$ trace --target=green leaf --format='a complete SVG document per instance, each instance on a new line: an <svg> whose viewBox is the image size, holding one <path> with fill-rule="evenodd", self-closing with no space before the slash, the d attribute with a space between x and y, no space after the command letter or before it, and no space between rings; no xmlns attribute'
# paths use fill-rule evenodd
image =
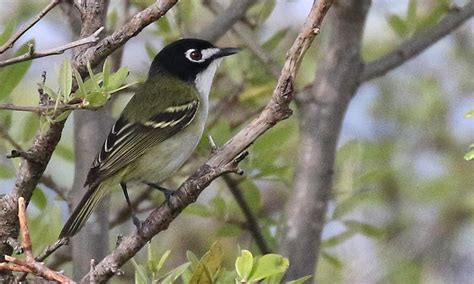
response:
<svg viewBox="0 0 474 284"><path fill-rule="evenodd" d="M109 77L108 84L105 83L105 74L104 77L104 86L106 86L106 91L113 93L113 92L121 87L124 83L129 73L129 71L127 67L121 67L118 71L114 73Z"/></svg>
<svg viewBox="0 0 474 284"><path fill-rule="evenodd" d="M90 64L90 62L88 62L87 65L87 67L89 75L89 80L86 81L85 85L87 85L87 82L91 82L90 84L92 85L90 89L88 90L89 92L96 91L100 91L99 80L97 76L98 75L95 75ZM85 86L88 87L90 86Z"/></svg>
<svg viewBox="0 0 474 284"><path fill-rule="evenodd" d="M14 174L10 167L7 166L3 164L0 164L0 179L6 179L14 177Z"/></svg>
<svg viewBox="0 0 474 284"><path fill-rule="evenodd" d="M48 94L49 97L54 99L57 100L59 99L58 95L59 94L47 86L45 85L43 85L41 86L45 93Z"/></svg>
<svg viewBox="0 0 474 284"><path fill-rule="evenodd" d="M351 230L359 233L365 236L380 239L384 237L384 233L383 229L380 228L373 225L353 220L347 220L343 222L347 228Z"/></svg>
<svg viewBox="0 0 474 284"><path fill-rule="evenodd" d="M154 60L153 59L157 53L156 49L149 43L147 43L149 42L145 43L145 46L146 52L150 60Z"/></svg>
<svg viewBox="0 0 474 284"><path fill-rule="evenodd" d="M215 241L208 252L202 257L193 273L193 274L189 283L192 284L208 283L212 283L214 278L214 274L216 273L220 266L222 262L223 258L223 251L222 246L219 241Z"/></svg>
<svg viewBox="0 0 474 284"><path fill-rule="evenodd" d="M322 241L322 245L320 245L324 248L333 247L338 245L342 243L347 240L353 236L354 236L355 232L350 230L347 230L343 232L331 237L326 239Z"/></svg>
<svg viewBox="0 0 474 284"><path fill-rule="evenodd" d="M470 148L468 151L464 156L464 158L466 161L470 161L474 159L474 147L472 147L472 144Z"/></svg>
<svg viewBox="0 0 474 284"><path fill-rule="evenodd" d="M256 260L251 273L248 280L251 281L258 281L268 277L274 274L281 273L285 272L289 265L289 260L280 255L276 254L266 254Z"/></svg>
<svg viewBox="0 0 474 284"><path fill-rule="evenodd" d="M189 251L187 251L186 254L188 260L192 266L192 268L194 271L199 263L199 259L193 252Z"/></svg>
<svg viewBox="0 0 474 284"><path fill-rule="evenodd" d="M102 89L106 91L109 90L109 78L111 70L109 58L106 58L104 63L103 65L103 69L102 73L103 77L102 83Z"/></svg>
<svg viewBox="0 0 474 284"><path fill-rule="evenodd" d="M42 210L45 209L48 203L48 200L43 190L39 188L36 188L33 193L32 197L31 198L31 202L37 207Z"/></svg>
<svg viewBox="0 0 474 284"><path fill-rule="evenodd" d="M162 255L158 263L155 268L156 273L157 273L161 270L165 263L168 259L171 253L171 250L166 250Z"/></svg>
<svg viewBox="0 0 474 284"><path fill-rule="evenodd" d="M136 262L133 258L132 261L132 262L135 269L135 284L148 284L149 282L149 278L148 278L146 270L144 266L137 263Z"/></svg>
<svg viewBox="0 0 474 284"><path fill-rule="evenodd" d="M289 30L289 29L286 28L279 31L272 35L266 42L262 44L262 47L267 50L274 50L284 38L287 34Z"/></svg>
<svg viewBox="0 0 474 284"><path fill-rule="evenodd" d="M39 127L39 118L37 114L35 113L28 113L24 119L23 126L21 134L21 141L26 142L30 141L34 136Z"/></svg>
<svg viewBox="0 0 474 284"><path fill-rule="evenodd" d="M104 105L107 101L107 97L101 92L90 92L86 97L86 101L93 107L100 107Z"/></svg>
<svg viewBox="0 0 474 284"><path fill-rule="evenodd" d="M467 119L468 118L474 117L474 109L472 110L471 110L465 113L464 115Z"/></svg>
<svg viewBox="0 0 474 284"><path fill-rule="evenodd" d="M58 144L56 148L54 153L58 155L65 160L70 162L74 161L74 153L72 149L70 147L63 144Z"/></svg>
<svg viewBox="0 0 474 284"><path fill-rule="evenodd" d="M189 205L184 211L184 213L199 216L204 217L208 217L212 216L212 215L209 209L206 205L197 203L196 203Z"/></svg>
<svg viewBox="0 0 474 284"><path fill-rule="evenodd" d="M2 45L10 38L13 33L16 26L16 20L9 20L5 22L3 22L4 26L4 29L1 35L0 36L0 45Z"/></svg>
<svg viewBox="0 0 474 284"><path fill-rule="evenodd" d="M31 60L23 62L7 66L0 69L0 80L1 84L0 93L0 101L8 97L15 88L23 78L30 66L32 62ZM34 39L24 44L15 52L15 56L18 56L28 52L28 47L29 43L34 44Z"/></svg>
<svg viewBox="0 0 474 284"><path fill-rule="evenodd" d="M241 230L240 226L233 224L225 224L221 226L217 232L217 236L220 237L232 237L240 235L242 232L242 228Z"/></svg>
<svg viewBox="0 0 474 284"><path fill-rule="evenodd" d="M60 93L62 96L62 101L64 102L68 102L71 93L72 85L72 69L71 62L67 59L63 61L63 62L60 69Z"/></svg>
<svg viewBox="0 0 474 284"><path fill-rule="evenodd" d="M417 0L410 0L408 5L407 12L406 22L409 27L410 27L411 31L414 31L415 27L416 29L417 17Z"/></svg>
<svg viewBox="0 0 474 284"><path fill-rule="evenodd" d="M86 92L86 91L83 80L79 72L75 69L72 71L74 72L74 76L76 80L78 87L77 91L76 92L76 97L79 98L85 98L87 93Z"/></svg>
<svg viewBox="0 0 474 284"><path fill-rule="evenodd" d="M343 267L343 264L341 260L340 260L336 257L323 251L321 254L321 257L329 264L335 268L339 269Z"/></svg>
<svg viewBox="0 0 474 284"><path fill-rule="evenodd" d="M235 266L236 271L240 278L240 280L247 281L252 271L253 263L253 256L251 252L247 250L242 250L241 252L241 256L240 256L236 259Z"/></svg>
<svg viewBox="0 0 474 284"><path fill-rule="evenodd" d="M179 278L188 268L191 264L190 262L187 262L183 264L170 271L165 277L161 282L161 284L171 284Z"/></svg>
<svg viewBox="0 0 474 284"><path fill-rule="evenodd" d="M302 284L306 282L307 281L313 277L310 275L306 275L308 276L304 276L295 280L293 280L286 283L288 284Z"/></svg>
<svg viewBox="0 0 474 284"><path fill-rule="evenodd" d="M214 215L220 218L225 218L225 217L227 214L227 210L225 200L220 196L215 196L211 201L212 207L214 211Z"/></svg>
<svg viewBox="0 0 474 284"><path fill-rule="evenodd" d="M403 19L396 15L392 15L388 18L388 22L391 27L396 34L401 37L403 37L407 35L409 30L406 23Z"/></svg>

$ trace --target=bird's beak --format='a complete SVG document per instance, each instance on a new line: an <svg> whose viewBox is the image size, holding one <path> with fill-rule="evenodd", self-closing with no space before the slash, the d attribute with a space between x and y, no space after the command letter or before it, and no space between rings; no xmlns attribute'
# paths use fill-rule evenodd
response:
<svg viewBox="0 0 474 284"><path fill-rule="evenodd" d="M224 57L227 56L238 53L241 49L239 48L219 48L219 51L213 56L216 58Z"/></svg>

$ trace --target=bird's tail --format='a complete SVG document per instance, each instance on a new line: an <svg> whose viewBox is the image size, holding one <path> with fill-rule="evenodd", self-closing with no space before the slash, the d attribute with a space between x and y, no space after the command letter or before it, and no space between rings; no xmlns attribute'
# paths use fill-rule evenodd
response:
<svg viewBox="0 0 474 284"><path fill-rule="evenodd" d="M83 197L80 202L75 209L60 232L59 239L66 237L71 237L77 233L83 226L99 203L102 198L108 193L107 186L104 185L104 183L99 183L99 184L91 186Z"/></svg>

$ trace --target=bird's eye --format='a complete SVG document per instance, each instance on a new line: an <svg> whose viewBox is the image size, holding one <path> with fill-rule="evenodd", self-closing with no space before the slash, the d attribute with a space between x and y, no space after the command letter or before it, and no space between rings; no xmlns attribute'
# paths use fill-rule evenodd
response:
<svg viewBox="0 0 474 284"><path fill-rule="evenodd" d="M202 59L202 55L200 51L194 50L196 51L192 51L190 54L190 58L194 61L198 61Z"/></svg>

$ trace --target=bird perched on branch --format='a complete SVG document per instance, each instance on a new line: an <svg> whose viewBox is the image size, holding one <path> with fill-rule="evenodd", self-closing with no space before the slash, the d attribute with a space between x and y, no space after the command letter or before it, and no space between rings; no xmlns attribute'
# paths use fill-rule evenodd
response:
<svg viewBox="0 0 474 284"><path fill-rule="evenodd" d="M189 157L201 139L208 114L209 94L213 78L221 58L238 52L239 48L219 48L206 41L197 39L181 39L166 46L155 56L148 73L148 79L134 95L123 111L120 117L113 126L89 172L85 184L88 189L62 229L59 238L70 237L74 235L80 230L99 202L115 185L120 184L129 207L131 206L127 190L127 182L142 182L162 191L168 196L172 193L159 185L183 164ZM133 222L139 229L141 222L132 212Z"/></svg>

